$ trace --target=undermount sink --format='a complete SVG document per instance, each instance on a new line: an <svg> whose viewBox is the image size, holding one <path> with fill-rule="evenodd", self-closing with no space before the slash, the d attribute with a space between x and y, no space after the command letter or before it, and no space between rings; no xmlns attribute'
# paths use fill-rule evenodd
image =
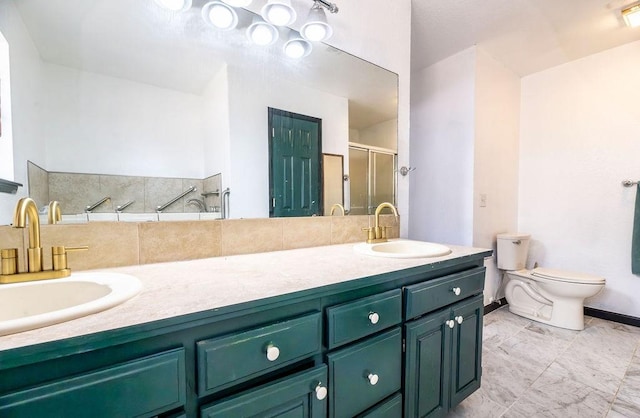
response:
<svg viewBox="0 0 640 418"><path fill-rule="evenodd" d="M67 278L0 285L0 336L42 327L81 317L108 309L120 304L136 295L142 289L142 284L136 277L118 273L96 272L82 272L73 274Z"/></svg>
<svg viewBox="0 0 640 418"><path fill-rule="evenodd" d="M395 258L411 258L434 257L447 255L452 252L450 248L444 245L435 243L402 239L398 240L391 240L386 242L369 244L365 243L361 243L354 246L354 250L362 254L380 257Z"/></svg>

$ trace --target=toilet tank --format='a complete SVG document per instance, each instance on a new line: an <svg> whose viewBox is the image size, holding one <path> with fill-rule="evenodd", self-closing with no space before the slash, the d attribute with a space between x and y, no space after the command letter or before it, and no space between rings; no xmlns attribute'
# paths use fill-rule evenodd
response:
<svg viewBox="0 0 640 418"><path fill-rule="evenodd" d="M525 268L530 238L530 234L516 233L497 234L497 268L505 270L520 270Z"/></svg>

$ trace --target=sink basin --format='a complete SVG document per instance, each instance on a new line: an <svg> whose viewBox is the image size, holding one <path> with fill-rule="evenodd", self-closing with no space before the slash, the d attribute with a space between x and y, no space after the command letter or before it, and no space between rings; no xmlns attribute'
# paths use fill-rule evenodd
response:
<svg viewBox="0 0 640 418"><path fill-rule="evenodd" d="M354 250L362 254L380 257L395 258L411 258L436 257L446 255L452 252L450 248L444 245L435 243L410 240L391 240L387 242L370 244L364 243L358 244L354 246Z"/></svg>
<svg viewBox="0 0 640 418"><path fill-rule="evenodd" d="M142 288L141 282L135 277L125 274L101 272L83 272L71 274L68 278L0 285L0 336L42 327L81 317L111 308L135 296Z"/></svg>

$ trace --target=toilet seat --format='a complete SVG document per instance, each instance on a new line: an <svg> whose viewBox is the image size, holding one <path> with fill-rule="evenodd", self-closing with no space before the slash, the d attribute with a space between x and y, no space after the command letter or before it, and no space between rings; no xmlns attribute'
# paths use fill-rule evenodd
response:
<svg viewBox="0 0 640 418"><path fill-rule="evenodd" d="M605 279L600 277L581 273L538 267L531 270L531 275L537 278L568 283L595 285L600 285L605 284Z"/></svg>

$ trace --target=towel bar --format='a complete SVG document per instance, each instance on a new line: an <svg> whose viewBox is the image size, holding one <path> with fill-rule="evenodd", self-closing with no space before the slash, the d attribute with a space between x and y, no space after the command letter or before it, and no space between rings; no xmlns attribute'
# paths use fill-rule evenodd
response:
<svg viewBox="0 0 640 418"><path fill-rule="evenodd" d="M623 186L626 187L631 187L639 183L639 181L623 180L622 183Z"/></svg>

